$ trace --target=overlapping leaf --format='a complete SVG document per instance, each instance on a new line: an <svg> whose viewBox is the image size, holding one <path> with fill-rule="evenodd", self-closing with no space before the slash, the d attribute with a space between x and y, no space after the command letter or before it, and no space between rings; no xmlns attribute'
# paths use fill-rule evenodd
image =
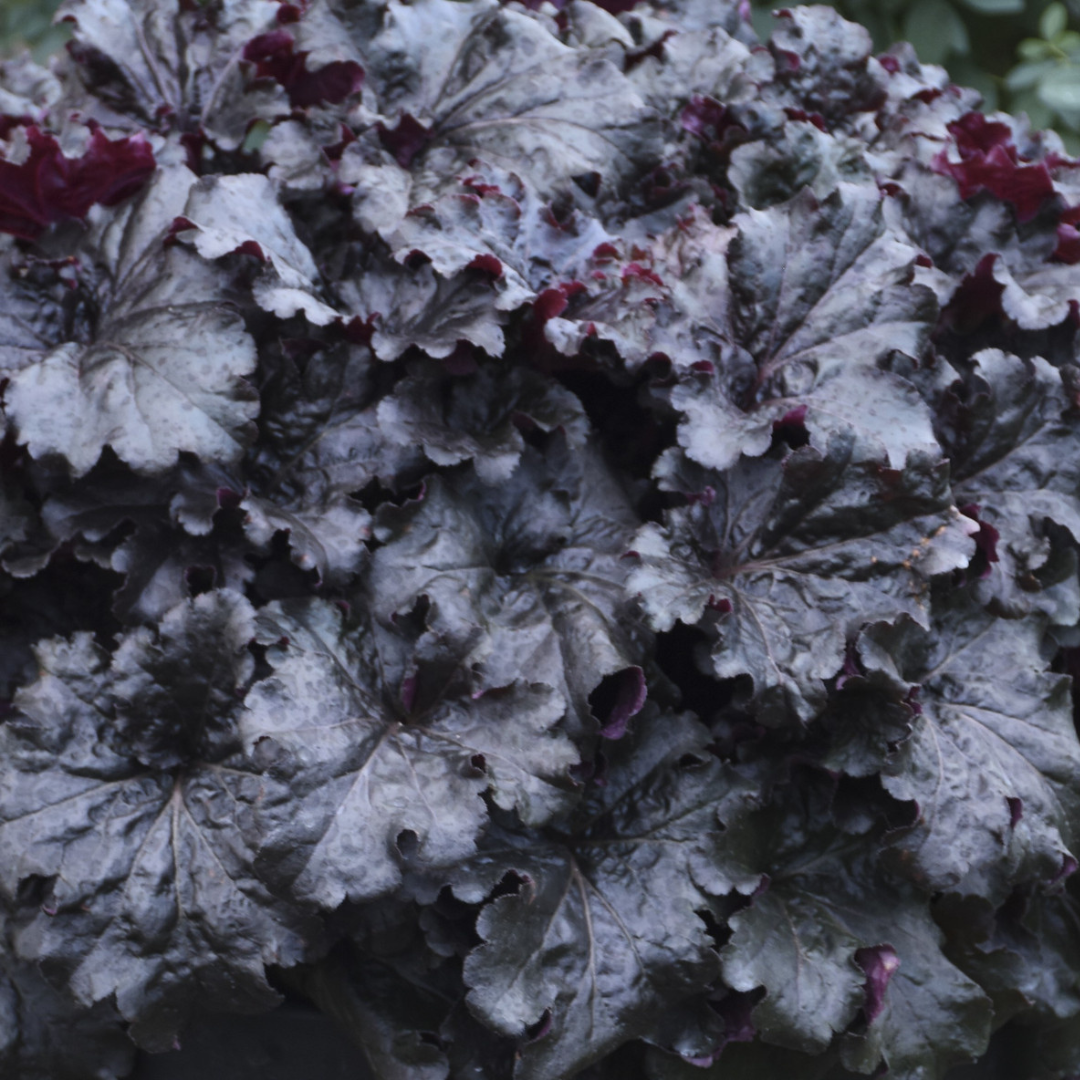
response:
<svg viewBox="0 0 1080 1080"><path fill-rule="evenodd" d="M135 1048L123 1029L120 1015L108 1004L100 1004L89 1010L81 1010L61 993L47 983L35 965L15 958L4 941L0 946L0 1064L6 1074L25 1080L82 1080L88 1061L93 1063L96 1076L104 1080L116 1080L129 1074L133 1065ZM6 938L15 927L0 921L0 931Z"/></svg>
<svg viewBox="0 0 1080 1080"><path fill-rule="evenodd" d="M847 637L866 621L897 618L904 612L925 623L929 577L966 564L974 547L967 535L977 527L952 507L945 467L932 458L912 454L904 471L890 469L879 461L853 461L854 438L834 436L824 454L807 447L780 461L775 455L745 459L725 473L713 473L682 462L667 483L691 496L690 505L667 512L665 526L645 525L632 542L637 564L628 581L629 592L639 595L653 628L667 631L678 621L713 625L712 668L720 679L749 673L761 706L777 723L788 709L805 721L824 703L824 680L840 672Z"/></svg>
<svg viewBox="0 0 1080 1080"><path fill-rule="evenodd" d="M1075 900L1069 887L1060 883L1050 890L1018 890L1011 902L996 911L986 899L978 896L944 898L937 906L937 919L948 934L951 958L993 998L997 1016L1004 1017L1033 1008L1041 1020L1070 1021L1080 1012L1080 986L1076 977L1080 932Z"/></svg>
<svg viewBox="0 0 1080 1080"><path fill-rule="evenodd" d="M552 1080L573 1074L637 1033L655 1012L712 980L716 962L697 911L710 896L738 887L752 889L754 879L737 860L724 861L721 844L724 822L744 813L745 786L703 751L704 730L686 717L653 715L639 726L632 752L613 766L605 786L595 788L567 831L544 835L492 836L479 855L456 871L450 881L462 898L480 899L509 872L520 881L517 891L500 897L483 908L477 927L484 943L467 958L465 973L471 1008L498 1031L517 1036L548 1017L544 1033L526 1046L514 1074L518 1080Z"/></svg>
<svg viewBox="0 0 1080 1080"><path fill-rule="evenodd" d="M424 133L414 167L424 168L425 158L446 146L453 151L452 159L437 162L441 174L476 157L522 174L544 198L564 191L574 178L598 174L605 189L616 190L659 154L660 144L657 123L629 82L600 49L572 48L559 41L541 22L490 0L454 3L449 0L430 0L408 5L389 0L380 31L366 49L371 78L378 88L382 112L419 124Z"/></svg>
<svg viewBox="0 0 1080 1080"><path fill-rule="evenodd" d="M374 325L371 347L380 360L393 361L414 346L434 358L448 358L463 341L493 356L501 356L505 347L504 318L496 309L493 286L487 273L461 273L449 279L440 277L429 263L402 267L374 246L350 259L353 274L339 285L343 306L356 321Z"/></svg>
<svg viewBox="0 0 1080 1080"><path fill-rule="evenodd" d="M378 421L388 440L404 447L421 445L429 459L439 465L452 466L471 459L479 479L491 485L508 479L517 467L526 444L518 427L547 432L562 430L569 450L582 448L589 425L578 399L568 390L528 369L518 368L507 371L485 367L467 377L448 377L432 364L417 366L378 407Z"/></svg>
<svg viewBox="0 0 1080 1080"><path fill-rule="evenodd" d="M957 386L942 438L952 463L954 491L958 504L976 506L979 520L988 523L997 534L993 554L999 562L984 567L989 581L980 584L980 593L1008 613L1022 613L1041 601L1060 622L1072 623L1080 614L1075 604L1068 604L1059 616L1056 599L1036 596L1042 584L1038 577L1050 554L1050 540L1042 523L1048 518L1080 539L1080 475L1075 464L1080 443L1080 421L1075 400L1076 369L1056 370L1039 357L1027 361L998 350L985 350L974 356L972 376Z"/></svg>
<svg viewBox="0 0 1080 1080"><path fill-rule="evenodd" d="M919 817L912 827L896 839L889 862L929 888L968 891L1003 900L1014 884L1033 878L1053 879L1072 852L1080 787L1080 749L1073 725L1068 678L1048 672L1039 652L1046 621L1037 615L1010 621L993 618L963 592L937 603L929 634L903 622L893 629L874 628L865 637L864 662L919 686L918 699L923 713L885 771L883 784L895 798L913 801Z"/></svg>
<svg viewBox="0 0 1080 1080"><path fill-rule="evenodd" d="M388 215L378 230L401 263L423 253L440 276L448 278L469 269L493 278L495 308L507 312L537 297L538 291L584 277L588 258L597 247L611 239L598 220L582 212L574 212L557 221L535 191L513 172L473 159L465 170L439 177L438 187L413 188L411 193L412 209L398 220ZM362 221L373 212L368 199L358 203L356 213Z"/></svg>
<svg viewBox="0 0 1080 1080"><path fill-rule="evenodd" d="M543 452L527 446L510 486L490 487L464 474L430 482L421 499L397 509L386 508L377 519L377 533L386 543L375 552L370 579L373 606L380 620L412 611L422 597L427 608L426 625L433 644L472 670L481 687L506 686L522 673L559 691L578 732L595 729L588 697L604 677L638 665L645 639L622 589L629 567L623 559L637 520L626 494L597 453L589 447L575 450L557 433Z"/></svg>
<svg viewBox="0 0 1080 1080"><path fill-rule="evenodd" d="M251 457L249 489L244 502L250 536L258 543L265 543L277 531L287 531L294 558L304 569L316 569L323 580L342 580L357 570L362 562L363 541L370 537L370 516L354 496L375 481L395 491L419 481L425 463L421 448L391 440L376 411L387 390L378 363L365 346L324 346L317 342L314 354L300 358L281 353L264 359L265 381L262 394L261 438Z"/></svg>
<svg viewBox="0 0 1080 1080"><path fill-rule="evenodd" d="M848 1031L840 1044L846 1066L868 1074L883 1066L901 1080L940 1076L950 1063L982 1053L989 1035L991 1006L981 989L942 955L942 935L922 894L883 878L873 867L874 843L832 830L807 807L791 806L779 806L745 822L746 834L737 837L741 851L753 851L765 877L750 906L731 917L732 938L721 952L724 980L739 990L765 989L765 997L752 1013L755 1028L764 1040L813 1054L823 1052L837 1033Z"/></svg>
<svg viewBox="0 0 1080 1080"><path fill-rule="evenodd" d="M180 242L189 241L203 258L216 259L235 252L251 255L267 266L253 286L254 299L265 309L281 318L287 318L301 311L312 325L323 326L337 318L337 312L318 297L318 270L310 252L296 235L292 222L279 204L272 184L260 174L206 177L193 186L182 213L170 228Z"/></svg>
<svg viewBox="0 0 1080 1080"><path fill-rule="evenodd" d="M736 216L737 233L728 250L726 273L712 288L728 311L714 315L729 351L716 373L688 374L671 393L671 404L685 416L678 438L689 455L701 464L725 470L743 453L760 455L770 444L773 423L795 409L805 409L805 422L813 444L823 448L833 433L859 432L860 454L875 456L884 449L895 467L902 466L906 453L934 445L929 411L911 384L886 370L895 353L918 359L936 313L933 293L910 281L917 252L884 225L877 187L843 184L821 201L805 190L784 205Z"/></svg>
<svg viewBox="0 0 1080 1080"><path fill-rule="evenodd" d="M62 455L77 476L90 470L106 445L139 472L161 471L173 465L181 451L193 452L206 461L231 462L238 459L252 436L251 421L257 410L254 392L244 379L255 367L255 348L237 311L228 303L224 280L196 256L163 244L169 224L183 209L193 177L183 166L163 170L137 201L124 207L102 229L90 299L99 311L89 331L90 341L63 339L17 372L5 394L8 412L33 456Z"/></svg>
<svg viewBox="0 0 1080 1080"><path fill-rule="evenodd" d="M102 111L101 120L114 120L118 114L129 122L154 128L164 119L186 133L208 133L227 149L235 149L242 141L249 125L260 113L288 112L287 96L276 84L248 94L247 77L242 65L244 45L259 34L274 28L278 5L269 0L228 0L195 9L176 0L160 3L153 0L67 0L58 14L75 25L74 56L93 107Z"/></svg>
<svg viewBox="0 0 1080 1080"><path fill-rule="evenodd" d="M241 722L245 743L268 762L275 781L255 812L264 839L259 861L264 873L294 895L334 909L346 897L356 901L387 893L400 883L401 849L409 850L423 866L451 865L471 853L488 814L482 795L487 791L498 806L516 809L526 822L542 823L565 804L571 783L567 769L579 759L571 743L555 727L565 711L560 696L550 688L524 682L469 697L452 691L429 700L417 686L418 675L399 666L368 627L347 632L335 607L318 601L265 609L259 617L259 636L277 643L268 655L274 674L252 687Z"/></svg>
<svg viewBox="0 0 1080 1080"><path fill-rule="evenodd" d="M191 1014L207 1007L259 1011L279 1000L264 978L265 963L294 964L314 942L315 927L276 900L252 876L253 849L235 807L256 804L264 788L256 773L240 757L235 722L239 691L251 679L254 660L246 648L254 633L252 608L237 595L216 591L172 609L155 630L139 629L125 636L110 663L88 634L44 643L37 652L43 675L17 696L21 715L2 728L4 770L0 776L0 845L7 854L0 883L9 897L27 877L44 878L47 894L38 914L19 936L19 951L63 975L76 999L86 1006L112 996L139 1043L154 1049L168 1049Z"/></svg>
<svg viewBox="0 0 1080 1080"><path fill-rule="evenodd" d="M84 477L51 493L40 509L40 521L28 540L14 550L19 557L13 567L22 573L35 572L64 545L79 560L92 562L123 575L112 609L123 622L153 623L190 594L191 574L201 574L208 584L239 590L252 575L240 544L223 542L220 532L215 534L214 514L219 510L218 491L237 483L225 470L196 468L188 462L155 477L139 477L113 459L104 461Z"/></svg>
<svg viewBox="0 0 1080 1080"><path fill-rule="evenodd" d="M0 368L8 377L35 360L45 351L64 339L68 325L63 306L64 294L70 291L56 267L19 259L14 251L9 250L4 253L0 275L0 294L2 298L2 312L0 316ZM70 282L74 275L73 267L68 267L66 276Z"/></svg>
<svg viewBox="0 0 1080 1080"><path fill-rule="evenodd" d="M873 59L866 34L824 7L786 11L763 49L733 0L559 2L271 0L67 0L76 41L51 76L23 62L0 65L0 130L10 233L0 247L0 881L15 957L0 946L0 1069L31 1077L108 1076L128 1067L125 1023L144 1047L166 1049L196 1012L270 1008L279 980L347 1023L379 1075L523 1080L889 1076L929 1080L983 1049L991 1018L1036 1080L1076 1072L1075 852L1080 763L1070 692L1080 610L1075 422L1076 178L1057 141L975 110L975 98L901 46ZM677 699L712 725L665 711Z"/></svg>

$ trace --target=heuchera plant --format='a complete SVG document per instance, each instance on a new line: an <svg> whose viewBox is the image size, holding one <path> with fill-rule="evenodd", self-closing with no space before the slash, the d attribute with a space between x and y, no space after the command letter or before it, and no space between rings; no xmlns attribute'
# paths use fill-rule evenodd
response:
<svg viewBox="0 0 1080 1080"><path fill-rule="evenodd" d="M1080 1072L1080 765L1070 673L1080 669L1080 369L1080 165L1021 119L980 114L977 99L902 46L874 58L866 32L821 6L779 12L771 41L758 43L740 5L713 0L505 3L496 0L66 0L73 45L51 71L10 60L0 89L0 383L5 431L0 458L0 1071L25 1080L126 1076L136 1050L170 1051L205 1011L254 1013L302 996L344 1023L383 1080L935 1078L980 1054L998 1027L1037 1080Z"/></svg>

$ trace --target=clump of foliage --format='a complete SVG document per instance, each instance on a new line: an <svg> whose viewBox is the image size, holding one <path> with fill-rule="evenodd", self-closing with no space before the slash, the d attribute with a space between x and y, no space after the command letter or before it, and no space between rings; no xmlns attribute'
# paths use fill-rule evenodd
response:
<svg viewBox="0 0 1080 1080"><path fill-rule="evenodd" d="M346 0L66 0L74 41L52 73L18 60L2 68L0 607L0 1068L23 1079L126 1075L136 1046L164 1053L206 1012L258 1012L300 993L344 1023L381 1078L838 1077L859 1074L923 1080L982 1053L995 1027L1021 1051L1030 1077L1058 1078L1080 1070L1080 912L1073 878L1080 825L1080 761L1069 676L1078 657L1080 500L1080 169L1053 135L977 111L978 99L901 45L874 57L868 33L824 6L786 10L763 46L736 4Z"/></svg>
<svg viewBox="0 0 1080 1080"><path fill-rule="evenodd" d="M954 82L978 89L988 105L1026 114L1034 127L1056 127L1074 154L1080 147L1080 36L1075 29L1080 18L1080 2L1056 0L833 0L833 5L842 15L867 27L879 51L900 40L912 43L922 63L944 64ZM755 0L752 10L755 25L767 32L774 3Z"/></svg>

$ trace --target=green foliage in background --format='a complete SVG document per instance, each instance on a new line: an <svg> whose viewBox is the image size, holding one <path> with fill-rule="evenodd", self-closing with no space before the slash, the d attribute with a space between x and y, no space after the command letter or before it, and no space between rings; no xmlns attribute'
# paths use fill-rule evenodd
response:
<svg viewBox="0 0 1080 1080"><path fill-rule="evenodd" d="M9 54L24 47L29 47L36 61L42 62L67 41L70 35L67 26L52 26L52 19L60 0L0 0L0 52Z"/></svg>
<svg viewBox="0 0 1080 1080"><path fill-rule="evenodd" d="M945 65L955 83L976 88L983 94L987 109L1001 108L1014 113L1026 112L1036 128L1055 127L1075 155L1080 148L1080 0L932 0L833 0L832 5L848 18L866 25L880 51L899 39L913 43L921 61ZM770 11L779 5L755 0L753 15L759 34L768 35L772 22Z"/></svg>
<svg viewBox="0 0 1080 1080"><path fill-rule="evenodd" d="M1026 113L1036 128L1053 127L1061 133L1073 154L1080 153L1080 0L878 0L830 0L845 17L867 26L879 51L899 40L911 41L923 62L943 64L957 84L974 87L983 94L987 108ZM59 0L0 0L0 52L8 53L27 45L40 62L69 38L67 28L50 24ZM753 20L762 38L771 33L771 11L779 5L773 0L754 0Z"/></svg>

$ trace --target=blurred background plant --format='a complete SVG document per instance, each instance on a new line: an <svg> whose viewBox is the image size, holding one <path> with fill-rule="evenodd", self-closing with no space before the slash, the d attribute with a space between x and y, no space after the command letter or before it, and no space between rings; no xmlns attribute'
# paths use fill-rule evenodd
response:
<svg viewBox="0 0 1080 1080"><path fill-rule="evenodd" d="M44 62L51 53L61 48L71 35L65 25L52 26L53 16L59 4L59 0L0 0L0 54L9 55L23 48L29 48L37 61Z"/></svg>
<svg viewBox="0 0 1080 1080"><path fill-rule="evenodd" d="M1073 155L1080 155L1080 0L829 0L846 17L867 26L879 51L899 40L911 41L923 62L943 64L957 84L975 87L983 94L987 110L1002 108L1014 113L1025 112L1036 128L1052 127L1059 131ZM69 35L66 26L51 26L58 0L0 0L0 55L28 46L39 62L61 47ZM771 10L783 4L775 0L753 0L752 15L757 31L765 38L772 28Z"/></svg>
<svg viewBox="0 0 1080 1080"><path fill-rule="evenodd" d="M945 65L955 83L976 88L982 93L987 111L1001 108L1013 113L1025 112L1036 128L1054 127L1062 136L1072 155L1080 152L1080 0L851 0L830 0L845 17L863 24L870 32L879 51L902 39L912 42L921 61ZM771 10L781 5L771 0L753 0L752 17L760 35L767 36L772 26Z"/></svg>

